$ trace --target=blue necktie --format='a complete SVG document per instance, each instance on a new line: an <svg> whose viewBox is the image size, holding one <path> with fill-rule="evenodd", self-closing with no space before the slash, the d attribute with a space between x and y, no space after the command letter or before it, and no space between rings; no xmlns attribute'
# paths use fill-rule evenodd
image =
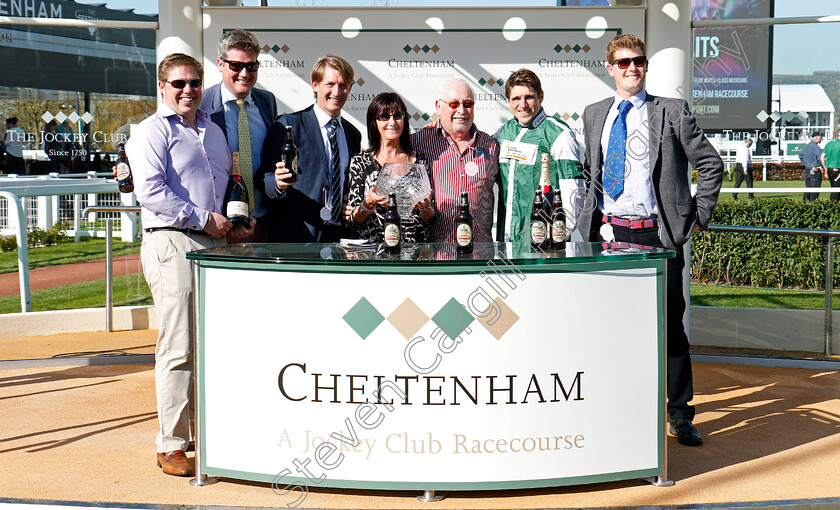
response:
<svg viewBox="0 0 840 510"><path fill-rule="evenodd" d="M625 165L627 133L626 116L632 105L631 101L623 100L619 105L619 113L614 122L610 132L604 169L604 174L602 179L604 191L615 201L624 190Z"/></svg>
<svg viewBox="0 0 840 510"><path fill-rule="evenodd" d="M341 212L341 186L340 163L340 157L337 137L338 125L338 120L334 118L329 121L330 128L329 139L331 154L331 173L330 196L330 206L332 214L332 221L337 222L340 220Z"/></svg>

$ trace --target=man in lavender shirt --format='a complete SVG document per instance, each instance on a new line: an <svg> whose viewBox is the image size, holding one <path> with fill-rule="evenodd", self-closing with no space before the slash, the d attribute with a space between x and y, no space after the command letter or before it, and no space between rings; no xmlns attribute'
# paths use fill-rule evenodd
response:
<svg viewBox="0 0 840 510"><path fill-rule="evenodd" d="M252 228L233 227L223 214L224 195L231 172L232 162L222 130L199 107L202 95L203 67L197 60L185 54L175 53L163 58L158 69L158 85L163 101L155 114L141 122L136 132L127 143L126 150L133 173L136 197L142 208L141 217L145 231L141 249L143 271L154 300L159 333L155 355L155 382L160 430L156 438L157 462L166 474L192 477L193 471L185 455L190 436L192 363L191 328L192 272L185 254L190 251L223 245L229 230L239 237L252 234Z"/></svg>

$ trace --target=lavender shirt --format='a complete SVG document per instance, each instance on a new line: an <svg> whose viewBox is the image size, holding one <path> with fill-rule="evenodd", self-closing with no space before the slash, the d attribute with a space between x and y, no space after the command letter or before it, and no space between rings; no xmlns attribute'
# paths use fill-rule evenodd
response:
<svg viewBox="0 0 840 510"><path fill-rule="evenodd" d="M134 192L141 207L141 217L144 228L169 227L203 230L211 211L223 214L223 201L232 166L231 156L222 130L201 110L197 111L197 132L183 121L182 117L165 105L160 105L156 113L140 123L126 145L126 151L132 171L135 187Z"/></svg>

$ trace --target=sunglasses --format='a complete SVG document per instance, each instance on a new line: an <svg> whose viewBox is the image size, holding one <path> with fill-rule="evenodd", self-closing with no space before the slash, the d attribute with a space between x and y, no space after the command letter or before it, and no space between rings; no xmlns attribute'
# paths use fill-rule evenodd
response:
<svg viewBox="0 0 840 510"><path fill-rule="evenodd" d="M462 102L457 100L448 101L440 99L452 109L458 109L462 103ZM474 107L475 103L473 100L464 100L463 104L466 109L470 109Z"/></svg>
<svg viewBox="0 0 840 510"><path fill-rule="evenodd" d="M624 70L629 68L631 61L638 68L643 67L647 62L646 56L639 56L631 58L625 58L615 59L610 63L613 65L617 65L620 69Z"/></svg>
<svg viewBox="0 0 840 510"><path fill-rule="evenodd" d="M232 71L237 73L242 71L242 69L246 69L247 71L252 73L257 71L260 66L260 61L248 62L241 62L222 59L222 61L226 62L231 70Z"/></svg>
<svg viewBox="0 0 840 510"><path fill-rule="evenodd" d="M377 120L382 121L388 121L392 116L395 120L399 120L403 119L404 115L402 111L398 111L390 114L384 113L382 113L377 116Z"/></svg>
<svg viewBox="0 0 840 510"><path fill-rule="evenodd" d="M172 81L166 80L161 80L170 84L173 88L178 89L184 89L188 83L192 89L197 89L201 87L202 83L202 79L198 79L186 80L181 79Z"/></svg>

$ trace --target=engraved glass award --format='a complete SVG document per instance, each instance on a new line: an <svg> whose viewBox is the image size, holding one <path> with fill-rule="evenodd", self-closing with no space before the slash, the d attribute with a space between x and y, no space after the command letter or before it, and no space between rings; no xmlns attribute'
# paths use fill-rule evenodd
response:
<svg viewBox="0 0 840 510"><path fill-rule="evenodd" d="M397 205L400 216L404 218L408 217L412 212L414 205L428 197L431 189L426 166L421 164L395 163L386 163L380 173L376 185L376 193L386 197L391 193L396 193Z"/></svg>

